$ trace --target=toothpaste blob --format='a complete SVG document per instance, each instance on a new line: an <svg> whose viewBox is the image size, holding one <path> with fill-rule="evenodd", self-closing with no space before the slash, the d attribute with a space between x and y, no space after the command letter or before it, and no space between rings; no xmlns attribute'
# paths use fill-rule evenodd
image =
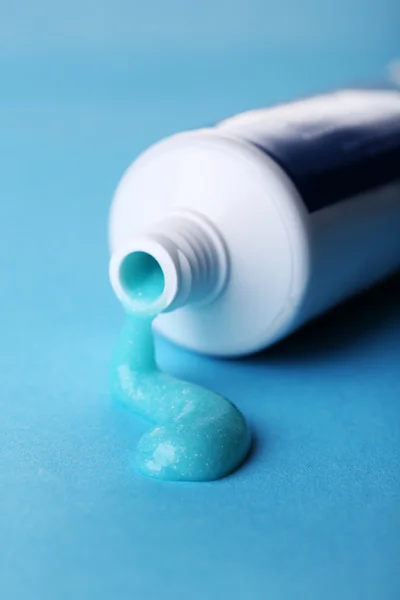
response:
<svg viewBox="0 0 400 600"><path fill-rule="evenodd" d="M250 448L251 436L244 417L232 403L218 394L196 385L180 380L160 371L156 365L152 324L155 315L150 316L129 312L115 349L112 361L111 384L113 396L137 413L155 423L156 427L143 435L138 444L134 458L135 465L142 474L163 480L180 481L206 481L218 479L229 474L243 462Z"/></svg>

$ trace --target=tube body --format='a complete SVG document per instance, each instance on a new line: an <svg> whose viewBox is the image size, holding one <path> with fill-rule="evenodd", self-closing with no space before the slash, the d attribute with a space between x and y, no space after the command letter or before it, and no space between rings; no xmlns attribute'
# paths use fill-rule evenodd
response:
<svg viewBox="0 0 400 600"><path fill-rule="evenodd" d="M206 266L225 270L217 275L220 286L210 301L190 302L158 317L155 325L163 335L192 350L214 355L229 356L246 354L265 348L331 307L389 275L400 267L400 92L380 90L345 90L284 105L248 112L226 120L213 128L179 134L157 144L145 152L128 170L116 191L110 216L109 240L112 256L123 256L137 239L148 239L161 228L163 239L169 239L168 221L172 218L208 223L226 250L226 260L213 259L212 250ZM190 252L177 246L177 253L192 270L186 271L185 285L196 285L196 244L186 239ZM114 288L120 297L117 265L110 273ZM196 293L186 297L201 298L201 288Z"/></svg>

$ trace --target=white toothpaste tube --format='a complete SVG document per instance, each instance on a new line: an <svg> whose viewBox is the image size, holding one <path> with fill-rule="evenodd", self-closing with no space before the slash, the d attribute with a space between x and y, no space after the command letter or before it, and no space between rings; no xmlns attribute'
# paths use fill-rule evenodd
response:
<svg viewBox="0 0 400 600"><path fill-rule="evenodd" d="M143 153L128 169L117 188L111 209L109 227L110 259L110 279L116 294L128 310L160 312L155 321L156 330L174 342L195 351L212 355L233 356L248 354L262 349L286 336L317 315L386 277L400 267L400 91L378 90L343 90L287 104L244 113L228 119L214 127L181 133L159 142Z"/></svg>

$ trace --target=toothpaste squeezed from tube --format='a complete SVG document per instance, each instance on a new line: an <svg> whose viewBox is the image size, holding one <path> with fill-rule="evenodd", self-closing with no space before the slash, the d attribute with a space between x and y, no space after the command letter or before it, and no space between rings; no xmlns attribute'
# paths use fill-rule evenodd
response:
<svg viewBox="0 0 400 600"><path fill-rule="evenodd" d="M218 479L229 474L241 464L249 451L251 440L249 429L241 412L225 398L205 388L180 380L160 371L156 365L152 322L157 315L150 310L129 311L115 349L112 361L111 383L113 396L135 412L153 422L155 427L143 435L138 444L134 458L135 465L142 474L164 480L187 481L206 481ZM138 293L143 298L150 298L162 288L162 283L158 278L163 276L161 270L159 275L152 273Z"/></svg>

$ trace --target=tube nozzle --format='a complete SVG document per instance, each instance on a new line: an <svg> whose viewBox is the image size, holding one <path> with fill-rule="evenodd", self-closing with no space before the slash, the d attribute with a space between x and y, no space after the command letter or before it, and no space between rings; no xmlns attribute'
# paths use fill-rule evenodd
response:
<svg viewBox="0 0 400 600"><path fill-rule="evenodd" d="M133 239L132 243L112 255L110 263L110 280L116 294L127 310L155 315L161 312L170 311L188 304L210 302L220 294L226 282L228 274L228 258L224 243L214 226L199 214L189 211L174 214L155 225L152 229Z"/></svg>

